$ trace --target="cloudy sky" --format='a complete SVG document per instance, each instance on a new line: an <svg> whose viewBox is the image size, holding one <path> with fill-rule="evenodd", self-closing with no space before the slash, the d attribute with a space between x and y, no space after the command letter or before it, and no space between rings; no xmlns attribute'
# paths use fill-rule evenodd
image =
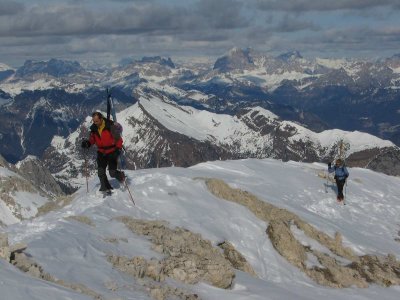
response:
<svg viewBox="0 0 400 300"><path fill-rule="evenodd" d="M100 63L117 62L123 58L130 57L137 58L153 55L169 56L173 58L192 57L219 57L235 46L245 48L249 47L267 54L278 54L296 49L306 57L365 57L369 58L388 57L400 52L400 0L394 0L38 0L0 0L0 62L15 66L22 65L26 59L45 60L52 58L83 60L95 60Z"/></svg>

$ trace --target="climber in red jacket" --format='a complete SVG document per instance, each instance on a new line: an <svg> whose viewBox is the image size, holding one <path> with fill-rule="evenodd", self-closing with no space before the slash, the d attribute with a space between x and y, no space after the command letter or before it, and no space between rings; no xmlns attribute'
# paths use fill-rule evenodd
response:
<svg viewBox="0 0 400 300"><path fill-rule="evenodd" d="M82 148L88 148L94 144L97 146L97 164L98 176L100 180L100 191L104 192L108 192L113 189L108 180L106 173L107 165L110 177L116 178L119 182L123 182L125 180L125 176L124 172L117 170L118 160L119 155L120 155L123 143L122 137L114 129L114 122L104 118L100 112L94 112L92 115L92 121L93 123L90 128L90 138L82 141Z"/></svg>

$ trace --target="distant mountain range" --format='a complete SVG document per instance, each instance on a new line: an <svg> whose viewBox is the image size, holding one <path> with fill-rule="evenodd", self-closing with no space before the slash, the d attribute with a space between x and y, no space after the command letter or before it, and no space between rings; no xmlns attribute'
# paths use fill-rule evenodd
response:
<svg viewBox="0 0 400 300"><path fill-rule="evenodd" d="M88 68L74 62L54 59L38 62L28 61L21 67L15 70L4 65L0 69L0 153L9 161L14 163L29 155L41 157L54 174L66 169L62 162L73 160L72 156L53 162L52 155L56 157L54 141L77 143L70 135L76 136L84 119L94 110L105 110L106 88L112 86L112 93L128 133L126 140L129 150L127 162L128 167L151 167L173 165L187 166L204 160L253 157L271 157L307 161L329 160L334 156L333 145L343 137L364 145L358 154L352 151L349 163L380 170L389 174L400 174L398 150L395 144L400 145L400 55L374 62L361 60L337 59L304 59L297 50L274 57L246 49L234 48L211 64L176 64L170 58L156 57L146 57L139 60L126 60L119 66ZM352 137L348 131L359 131L369 133L383 139L391 140L393 144L381 141L370 144L372 138L367 135ZM199 117L185 123L181 118L187 118L189 111ZM329 135L328 143L320 143L320 135ZM196 131L187 132L190 127L201 128ZM149 106L148 102L158 104ZM187 111L184 115L176 113ZM71 148L72 153L79 150Z"/></svg>

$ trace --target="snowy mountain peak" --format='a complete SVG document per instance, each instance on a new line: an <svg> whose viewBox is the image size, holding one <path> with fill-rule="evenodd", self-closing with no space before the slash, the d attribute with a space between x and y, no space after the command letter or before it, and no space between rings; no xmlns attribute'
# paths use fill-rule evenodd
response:
<svg viewBox="0 0 400 300"><path fill-rule="evenodd" d="M265 118L270 120L273 121L280 119L277 115L268 110L265 109L257 106L249 109L248 110L247 115L251 115L252 117L261 116L265 117Z"/></svg>
<svg viewBox="0 0 400 300"><path fill-rule="evenodd" d="M247 55L251 53L253 51L252 48L247 48L243 49L239 47L234 47L229 50L228 51L226 55L228 56L243 55Z"/></svg>
<svg viewBox="0 0 400 300"><path fill-rule="evenodd" d="M300 53L299 51L295 50L293 51L292 51L282 54L278 56L278 59L285 61L292 61L297 59L301 59L303 58Z"/></svg>
<svg viewBox="0 0 400 300"><path fill-rule="evenodd" d="M153 63L157 63L161 65L167 66L171 68L175 68L175 64L173 62L170 57L166 58L158 56L153 56L155 57L143 57L139 62L145 63L149 63L149 62Z"/></svg>
<svg viewBox="0 0 400 300"><path fill-rule="evenodd" d="M254 68L254 62L253 58L251 54L252 50L250 48L243 50L239 48L235 47L229 51L227 55L217 59L214 65L214 70L218 70L222 72L228 72L234 70L244 70Z"/></svg>

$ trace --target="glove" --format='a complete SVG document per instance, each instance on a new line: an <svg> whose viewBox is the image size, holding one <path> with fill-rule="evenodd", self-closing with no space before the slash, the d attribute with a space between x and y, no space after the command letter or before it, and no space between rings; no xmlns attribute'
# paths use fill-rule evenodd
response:
<svg viewBox="0 0 400 300"><path fill-rule="evenodd" d="M90 147L91 146L91 142L90 144L89 140L83 140L81 144L81 147L86 149Z"/></svg>
<svg viewBox="0 0 400 300"><path fill-rule="evenodd" d="M328 168L331 168L331 162L328 163Z"/></svg>
<svg viewBox="0 0 400 300"><path fill-rule="evenodd" d="M345 175L345 179L347 179L349 175Z"/></svg>

